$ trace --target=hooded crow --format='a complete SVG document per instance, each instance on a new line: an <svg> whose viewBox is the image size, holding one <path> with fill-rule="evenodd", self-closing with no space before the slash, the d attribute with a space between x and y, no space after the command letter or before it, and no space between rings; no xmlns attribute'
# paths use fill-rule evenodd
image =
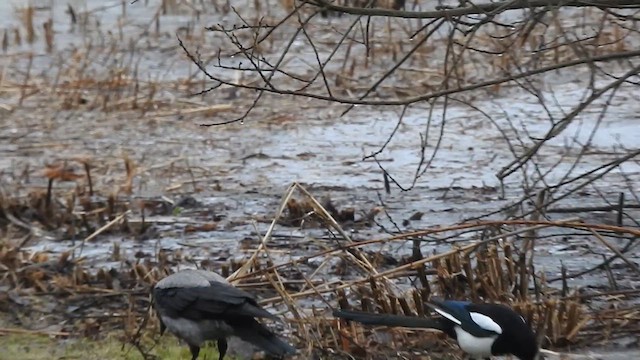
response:
<svg viewBox="0 0 640 360"><path fill-rule="evenodd" d="M158 282L153 289L154 306L159 316L162 334L167 330L186 342L189 346L193 360L198 358L201 345L207 340L216 340L220 356L218 360L223 360L227 350L227 337L234 336L259 347L272 355L280 357L295 353L295 348L280 339L263 325L256 321L257 318L279 319L260 307L250 294L231 285L221 276L213 272L201 270L183 270L167 277Z"/></svg>
<svg viewBox="0 0 640 360"><path fill-rule="evenodd" d="M509 307L500 304L474 303L464 301L440 300L433 300L426 304L442 317L434 319L394 315L376 314L356 311L334 310L333 314L337 317L370 325L380 325L419 328L427 328L439 330L456 340L460 348L473 359L488 359L491 355L500 356L510 354L515 356L521 360L539 360L540 354L535 335L522 317Z"/></svg>

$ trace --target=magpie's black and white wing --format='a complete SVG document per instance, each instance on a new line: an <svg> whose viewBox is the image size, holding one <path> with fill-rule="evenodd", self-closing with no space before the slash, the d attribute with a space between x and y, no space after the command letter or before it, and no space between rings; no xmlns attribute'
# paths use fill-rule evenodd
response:
<svg viewBox="0 0 640 360"><path fill-rule="evenodd" d="M462 301L442 300L432 299L430 304L427 305L443 317L472 335L478 337L490 337L502 334L503 328L493 316L501 311L495 311L497 305L493 304L475 304L468 302Z"/></svg>
<svg viewBox="0 0 640 360"><path fill-rule="evenodd" d="M469 307L470 311L481 314L492 320L494 324L500 327L504 330L496 340L492 348L493 353L497 355L512 354L521 359L535 359L539 357L539 351L536 337L530 326L521 315L516 312L509 307L499 304L474 304Z"/></svg>

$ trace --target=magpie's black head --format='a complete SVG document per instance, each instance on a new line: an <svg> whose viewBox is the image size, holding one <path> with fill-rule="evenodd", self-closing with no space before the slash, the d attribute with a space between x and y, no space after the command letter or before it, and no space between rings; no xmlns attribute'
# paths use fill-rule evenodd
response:
<svg viewBox="0 0 640 360"><path fill-rule="evenodd" d="M511 354L517 357L521 360L539 360L539 349L536 337L530 327L522 317L507 307L502 305L493 304L491 309L486 312L492 312L491 316L501 327L504 331L498 337L492 347L492 353L495 355L502 355ZM497 309L504 309L501 311Z"/></svg>
<svg viewBox="0 0 640 360"><path fill-rule="evenodd" d="M520 347L516 346L511 349L510 353L522 360L539 360L539 350L534 337L533 342L528 341L528 339L523 339L527 342L522 342Z"/></svg>
<svg viewBox="0 0 640 360"><path fill-rule="evenodd" d="M511 340L511 348L510 353L522 360L539 360L539 349L535 335L529 326L523 319L519 317L520 322L518 325L523 324L518 328L514 323L514 331L505 335Z"/></svg>

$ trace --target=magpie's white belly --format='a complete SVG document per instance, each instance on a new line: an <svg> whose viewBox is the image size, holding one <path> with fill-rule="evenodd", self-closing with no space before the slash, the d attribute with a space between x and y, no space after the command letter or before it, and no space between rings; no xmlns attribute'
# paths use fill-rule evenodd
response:
<svg viewBox="0 0 640 360"><path fill-rule="evenodd" d="M166 316L162 318L163 322L169 331L190 344L199 346L204 342L210 340L215 340L222 337L227 337L233 334L233 329L228 325L222 321L212 320L208 320L194 321L182 318L172 318Z"/></svg>
<svg viewBox="0 0 640 360"><path fill-rule="evenodd" d="M476 337L468 333L458 326L455 326L454 329L456 333L457 337L457 341L461 350L470 355L471 357L481 359L487 358L491 356L491 349L494 342L497 336L487 337Z"/></svg>

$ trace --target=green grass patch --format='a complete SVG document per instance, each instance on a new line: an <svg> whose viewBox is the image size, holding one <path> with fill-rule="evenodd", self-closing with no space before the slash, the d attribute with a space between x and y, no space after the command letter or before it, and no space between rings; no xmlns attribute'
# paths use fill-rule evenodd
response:
<svg viewBox="0 0 640 360"><path fill-rule="evenodd" d="M63 339L53 338L43 335L30 335L18 334L16 335L0 335L0 360L13 360L17 359L26 360L70 360L74 359L91 360L143 360L142 356L137 349L128 344L123 345L122 341L110 336L103 340L75 339ZM187 346L178 342L173 336L163 336L159 344L152 349L150 353L157 356L161 359L177 360L182 359L190 359L191 356ZM201 350L199 359L218 360L218 354L214 346L206 346Z"/></svg>

